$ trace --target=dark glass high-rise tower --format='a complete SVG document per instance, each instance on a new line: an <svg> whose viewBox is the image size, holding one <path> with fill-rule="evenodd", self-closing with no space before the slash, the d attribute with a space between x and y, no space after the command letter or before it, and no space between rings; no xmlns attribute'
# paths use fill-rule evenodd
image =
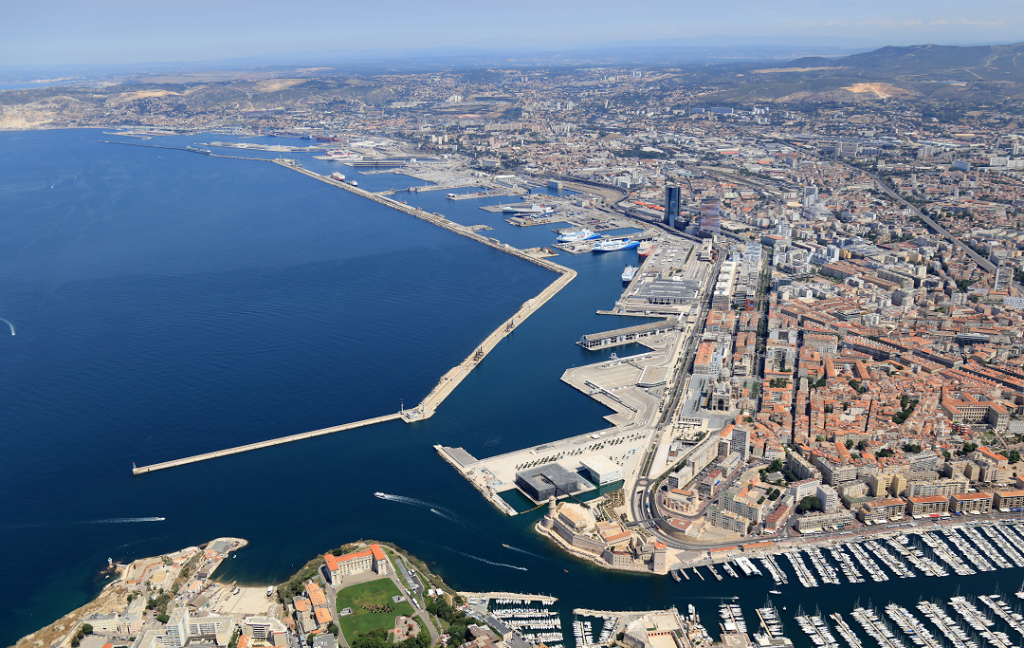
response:
<svg viewBox="0 0 1024 648"><path fill-rule="evenodd" d="M681 213L681 188L677 186L669 186L665 188L665 197L663 222L672 228L676 228L676 222Z"/></svg>

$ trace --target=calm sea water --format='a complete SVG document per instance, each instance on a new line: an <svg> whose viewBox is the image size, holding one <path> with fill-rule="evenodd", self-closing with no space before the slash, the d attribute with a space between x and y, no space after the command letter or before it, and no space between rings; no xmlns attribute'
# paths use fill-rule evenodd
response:
<svg viewBox="0 0 1024 648"><path fill-rule="evenodd" d="M566 557L529 531L540 512L509 518L501 515L434 453L433 443L462 446L479 457L601 428L607 409L558 381L565 368L607 358L574 345L580 335L623 325L625 319L595 315L612 305L622 288L618 276L633 253L557 257L580 275L496 349L429 420L411 426L398 422L133 478L130 467L388 413L421 400L445 371L469 354L487 334L556 277L550 272L269 163L210 158L183 152L97 143L108 136L89 130L0 134L0 316L14 323L17 336L0 333L0 439L3 443L0 587L0 643L7 645L90 599L98 589L97 572L106 562L159 554L227 534L252 541L218 576L246 583L279 582L316 553L358 538L389 539L424 559L454 587L551 593L562 598L559 608L646 609L693 603L711 621L717 597L740 595L751 629L772 582L761 579L676 583L665 577L611 574ZM848 613L855 601L915 603L918 596L950 595L957 586L976 593L1016 589L1024 569L986 575L814 589L790 586L783 597L793 639L804 645L791 618L796 606ZM515 228L477 207L509 199L447 201L441 191L400 197L465 224L489 224L495 236L519 248L552 243L551 227ZM422 184L402 175L357 176L362 187L377 190ZM185 145L227 137L155 139L156 144ZM416 499L406 504L376 499L376 490ZM333 164L299 155L306 167L326 172Z"/></svg>

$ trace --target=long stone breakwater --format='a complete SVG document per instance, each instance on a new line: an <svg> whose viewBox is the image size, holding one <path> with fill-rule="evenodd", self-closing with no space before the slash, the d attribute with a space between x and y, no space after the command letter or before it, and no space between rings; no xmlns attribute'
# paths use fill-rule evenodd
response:
<svg viewBox="0 0 1024 648"><path fill-rule="evenodd" d="M443 375L437 384L418 406L399 412L316 430L139 467L133 466L133 473L137 475L274 446L399 419L412 423L430 418L441 404L497 344L568 284L576 275L575 271L542 258L537 258L498 240L481 235L469 228L453 222L438 214L433 214L381 195L366 191L350 184L309 171L287 160L273 160L202 153L210 157L225 158L271 162L407 214L540 266L559 275L557 279L545 288L538 296L527 301L513 316L484 339L468 357ZM200 152L193 149L121 142L109 142L155 148L174 148L189 152Z"/></svg>

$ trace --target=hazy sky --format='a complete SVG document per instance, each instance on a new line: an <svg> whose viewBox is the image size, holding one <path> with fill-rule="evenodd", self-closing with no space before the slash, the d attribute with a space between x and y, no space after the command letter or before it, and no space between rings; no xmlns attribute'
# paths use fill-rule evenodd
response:
<svg viewBox="0 0 1024 648"><path fill-rule="evenodd" d="M298 51L440 47L524 47L554 49L609 42L722 35L749 37L754 45L763 36L860 37L890 44L1008 42L1024 41L1024 0L739 0L735 2L698 0L518 0L509 2L392 0L343 0L276 2L255 0L40 0L16 2L7 0L0 15L0 65L89 63L98 64L208 60Z"/></svg>

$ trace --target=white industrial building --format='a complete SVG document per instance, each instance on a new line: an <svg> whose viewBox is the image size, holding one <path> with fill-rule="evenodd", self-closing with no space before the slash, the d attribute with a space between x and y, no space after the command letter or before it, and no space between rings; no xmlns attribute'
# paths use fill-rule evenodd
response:
<svg viewBox="0 0 1024 648"><path fill-rule="evenodd" d="M586 469L593 479L599 486L615 482L623 479L622 470L620 466L604 458L597 457L581 461L582 466Z"/></svg>

